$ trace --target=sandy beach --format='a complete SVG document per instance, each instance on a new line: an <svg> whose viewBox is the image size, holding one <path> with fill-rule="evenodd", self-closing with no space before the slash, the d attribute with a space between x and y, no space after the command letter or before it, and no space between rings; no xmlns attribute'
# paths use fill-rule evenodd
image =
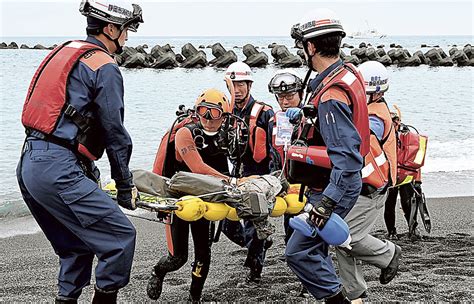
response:
<svg viewBox="0 0 474 304"><path fill-rule="evenodd" d="M472 301L474 297L472 289L474 282L473 228L472 224L473 212L473 197L427 199L433 225L431 236L424 232L423 240L413 242L406 237L407 228L400 209L397 215L397 227L402 236L397 242L404 250L399 274L389 285L380 285L378 278L380 270L368 265L364 266L368 287L368 301L374 302L455 301ZM213 245L212 265L203 294L203 301L210 302L234 301L239 302L315 302L313 298L298 297L299 282L283 261L278 259L284 250L282 218L275 218L271 220L277 229L274 235L275 243L268 253L264 270L262 284L255 286L242 286L247 269L242 266L246 255L246 249L238 247L222 235L220 241ZM47 240L42 233L38 233L0 239L0 302L15 302L19 303L32 302L53 302L57 289L58 259ZM166 244L163 225L139 219L132 219L137 229L137 246L130 284L119 292L119 302L151 302L147 297L145 289L151 268L160 256L166 253ZM188 263L177 272L168 274L165 280L162 296L159 301L176 303L187 299L193 253L191 251ZM373 235L384 238L383 217L381 213ZM92 285L85 288L79 302L90 302L93 289Z"/></svg>

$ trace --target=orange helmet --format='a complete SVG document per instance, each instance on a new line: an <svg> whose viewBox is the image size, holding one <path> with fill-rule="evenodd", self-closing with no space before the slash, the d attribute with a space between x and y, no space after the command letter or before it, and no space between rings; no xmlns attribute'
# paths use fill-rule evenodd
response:
<svg viewBox="0 0 474 304"><path fill-rule="evenodd" d="M208 115L210 114L212 118L216 119L221 117L223 113L230 113L231 111L230 107L230 103L228 99L225 94L220 91L216 89L207 89L198 97L195 103L195 109L197 114L201 116ZM218 110L220 111L214 111L213 109ZM212 111L208 111L209 108Z"/></svg>

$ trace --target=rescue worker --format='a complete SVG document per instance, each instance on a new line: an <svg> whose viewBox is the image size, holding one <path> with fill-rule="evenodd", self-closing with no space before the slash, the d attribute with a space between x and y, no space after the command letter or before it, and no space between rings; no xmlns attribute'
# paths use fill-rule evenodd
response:
<svg viewBox="0 0 474 304"><path fill-rule="evenodd" d="M418 200L422 199L421 178L421 169L418 169L412 182L395 187L389 189L389 192L385 202L384 215L384 219L387 230L387 238L393 240L399 240L395 224L396 214L396 204L398 195L400 192L400 202L407 224L409 224L411 216L411 198L415 195L415 191L417 192L416 199ZM395 131L401 133L403 126L401 123L400 115L397 113L392 113L392 119ZM421 239L421 234L418 227L414 227L412 235L409 232L409 237L413 240L417 240Z"/></svg>
<svg viewBox="0 0 474 304"><path fill-rule="evenodd" d="M284 69L276 72L268 84L268 88L270 93L274 94L282 112L284 112L289 108L300 108L303 95L303 81L299 74L292 69ZM276 137L276 123L277 116L275 115L273 119L274 123L274 127L272 131L272 146L274 155L271 164L271 170L274 171L283 169L285 159L284 152L284 145L276 145L275 141ZM295 215L285 214L284 217L285 246L293 230L289 225L289 220ZM284 254L280 259L284 261L286 259ZM294 134L295 137L298 134Z"/></svg>
<svg viewBox="0 0 474 304"><path fill-rule="evenodd" d="M179 171L183 171L211 175L230 182L229 171L226 150L219 145L219 132L225 120L231 111L231 105L224 93L214 89L210 89L203 92L197 99L195 105L195 111L198 121L190 121L179 128L173 141L167 142L168 147L158 151L153 170L156 174L162 174L163 161L174 170L168 171L164 174L167 178ZM188 246L189 230L191 230L194 246L195 257L192 267L192 279L189 296L189 301L200 302L203 287L209 271L211 256L211 245L214 237L210 233L210 221L202 218L194 222L187 222L174 215L171 224L166 225L166 235L168 246L168 254L160 259L154 267L147 288L147 294L152 300L157 300L161 295L164 277L169 272L179 270L188 260ZM174 155L159 156L165 151L172 151ZM162 139L168 141L168 135ZM239 179L238 183L243 182L244 179Z"/></svg>
<svg viewBox="0 0 474 304"><path fill-rule="evenodd" d="M56 303L76 303L84 287L90 284L94 255L98 259L95 275L96 282L93 303L115 303L119 289L128 284L134 254L136 233L134 226L116 204L131 210L135 209L136 189L133 183L129 165L132 149L132 141L123 124L124 115L123 84L121 73L111 54L120 52L128 36L128 31L136 32L139 24L143 22L141 8L135 4L118 4L113 1L108 2L107 6L90 0L83 0L80 6L80 12L87 17L87 39L67 42L54 49L41 64L32 80L23 109L22 120L27 135L17 170L17 178L24 201L59 257L60 265ZM99 172L93 162L101 157L105 149L107 153L113 178L118 191L116 202L100 189Z"/></svg>
<svg viewBox="0 0 474 304"><path fill-rule="evenodd" d="M383 241L369 234L377 219L379 212L383 207L387 194L387 189L396 183L397 173L396 142L395 131L392 125L391 114L383 96L389 87L388 71L381 63L374 61L369 61L359 65L359 70L364 78L367 97L367 101L371 134L371 147L375 146L373 150L381 151L381 155L375 155L378 160L376 164L368 163L361 172L364 179L367 166L378 166L380 171L387 182L382 188L370 193L362 192L353 208L349 212L344 219L349 227L352 240L350 244L351 249L335 247L339 268L339 274L341 278L346 292L349 299L354 300L366 297L367 285L364 279L361 261L367 264L373 265L381 269L380 280L381 284L387 284L394 278L398 270L401 248L389 241Z"/></svg>
<svg viewBox="0 0 474 304"><path fill-rule="evenodd" d="M312 126L313 137L309 138L308 149L314 149L318 146L324 146L332 165L328 177L322 180L319 167L315 164L309 164L312 169L306 172L306 176L291 176L292 179L305 179L309 188L306 194L308 202L304 209L309 212L309 222L321 230L333 212L344 218L356 202L362 187L360 171L363 165L363 158L369 149L369 133L367 108L363 78L353 65L343 64L339 57L341 40L345 35L342 25L334 12L326 9L319 9L310 12L303 18L302 22L293 26L291 36L295 39L297 44L303 47L309 69L318 73L317 77L311 80L309 84L311 92L309 103L304 112L298 108L291 108L286 111L287 116L295 121L304 113L304 120L316 122ZM324 299L326 303L350 303L343 291L342 284L337 276L328 253L329 245L318 236L314 238L307 237L298 231L294 231L289 240L286 249L286 258L289 266L310 293L318 300ZM312 182L319 180L318 184Z"/></svg>
<svg viewBox="0 0 474 304"><path fill-rule="evenodd" d="M247 149L244 153L240 164L234 163L234 175L239 176L248 177L254 175L262 175L270 173L270 163L272 155L271 140L271 134L273 126L272 119L274 115L273 109L268 105L254 99L250 92L252 87L253 81L252 71L248 65L242 62L235 62L228 67L226 71L225 78L229 78L232 82L235 93L235 102L233 110L233 114L245 120L249 127L250 139ZM261 275L266 251L272 244L271 237L264 240L258 239L256 230L253 224L250 220L244 220L244 226L238 221L231 221L227 219L223 221L222 228L223 233L236 244L248 247L248 253L244 266L250 268L249 272L246 278L247 282L259 283L261 279Z"/></svg>

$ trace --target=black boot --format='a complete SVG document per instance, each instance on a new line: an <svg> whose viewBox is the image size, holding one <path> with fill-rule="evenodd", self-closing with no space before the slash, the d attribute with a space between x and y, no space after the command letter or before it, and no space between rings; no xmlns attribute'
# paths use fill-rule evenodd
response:
<svg viewBox="0 0 474 304"><path fill-rule="evenodd" d="M117 298L118 290L108 291L103 290L99 288L96 286L94 286L94 295L92 300L92 304L113 304L117 303Z"/></svg>
<svg viewBox="0 0 474 304"><path fill-rule="evenodd" d="M392 228L394 229L389 230L387 235L387 239L390 240L398 240L399 238L399 236L398 236L396 228Z"/></svg>
<svg viewBox="0 0 474 304"><path fill-rule="evenodd" d="M309 298L309 293L306 287L305 287L301 282L300 285L297 297L308 298Z"/></svg>
<svg viewBox="0 0 474 304"><path fill-rule="evenodd" d="M166 273L164 274L157 275L155 271L156 270L153 270L150 278L149 279L146 290L147 292L148 297L153 300L157 300L160 297L162 290L164 278Z"/></svg>
<svg viewBox="0 0 474 304"><path fill-rule="evenodd" d="M55 304L77 304L77 299L60 296L57 296L55 299Z"/></svg>
<svg viewBox="0 0 474 304"><path fill-rule="evenodd" d="M201 303L201 297L199 296L194 296L190 293L188 298L188 302L193 303L191 304L196 304Z"/></svg>
<svg viewBox="0 0 474 304"><path fill-rule="evenodd" d="M395 245L395 251L394 255L392 259L387 267L381 270L381 273L379 279L381 284L387 284L394 278L398 271L402 250L400 249L402 248L397 245Z"/></svg>
<svg viewBox="0 0 474 304"><path fill-rule="evenodd" d="M326 304L349 304L351 303L350 299L347 298L343 290L340 290L339 292L334 295L331 296L326 298L325 301Z"/></svg>

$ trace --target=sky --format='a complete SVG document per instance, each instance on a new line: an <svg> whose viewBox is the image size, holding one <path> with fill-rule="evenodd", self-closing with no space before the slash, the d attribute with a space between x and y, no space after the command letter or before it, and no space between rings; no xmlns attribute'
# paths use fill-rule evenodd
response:
<svg viewBox="0 0 474 304"><path fill-rule="evenodd" d="M395 1L374 0L358 1L262 1L230 1L226 0L214 1L146 1L134 0L143 7L144 24L140 26L137 36L288 36L292 25L299 22L307 11L317 8L330 8L338 14L347 33L366 30L368 24L379 32L388 35L473 35L473 0L453 1L407 1L403 0ZM0 0L0 14L1 18L0 33L1 37L36 36L84 36L85 19L78 11L80 0L63 0L59 1L45 0L30 1L20 0Z"/></svg>

